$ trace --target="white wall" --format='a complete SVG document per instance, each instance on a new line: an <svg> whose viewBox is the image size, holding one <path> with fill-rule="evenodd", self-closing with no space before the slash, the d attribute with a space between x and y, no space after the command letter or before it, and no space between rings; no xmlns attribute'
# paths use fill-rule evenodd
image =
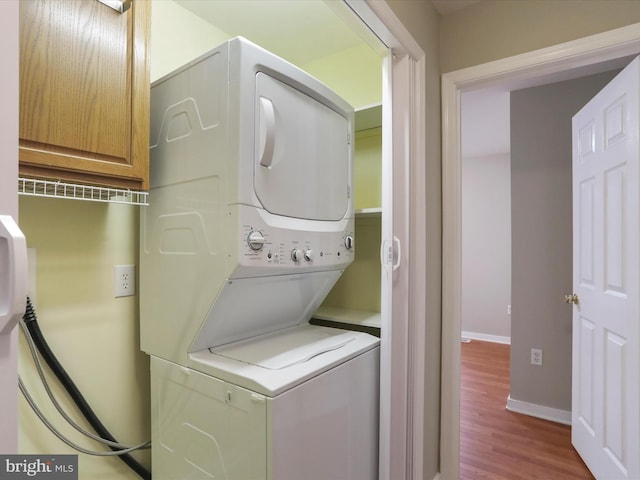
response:
<svg viewBox="0 0 640 480"><path fill-rule="evenodd" d="M462 269L461 328L463 336L501 342L510 342L510 316L507 312L507 307L511 302L511 228L510 157L510 96L508 91L494 89L463 92L461 101L462 155Z"/></svg>
<svg viewBox="0 0 640 480"><path fill-rule="evenodd" d="M499 341L509 342L510 332L510 316L507 312L507 306L510 302L511 290L511 256L510 153L503 153L476 157L462 158L462 336Z"/></svg>

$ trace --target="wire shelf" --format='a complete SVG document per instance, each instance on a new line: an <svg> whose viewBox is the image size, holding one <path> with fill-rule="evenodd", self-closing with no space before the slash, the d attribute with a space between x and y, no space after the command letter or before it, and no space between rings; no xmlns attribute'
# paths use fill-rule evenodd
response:
<svg viewBox="0 0 640 480"><path fill-rule="evenodd" d="M136 205L148 205L147 198L149 192L141 192L124 189L65 183L64 182L18 177L18 193L22 195L55 198L61 198L90 201L116 203Z"/></svg>

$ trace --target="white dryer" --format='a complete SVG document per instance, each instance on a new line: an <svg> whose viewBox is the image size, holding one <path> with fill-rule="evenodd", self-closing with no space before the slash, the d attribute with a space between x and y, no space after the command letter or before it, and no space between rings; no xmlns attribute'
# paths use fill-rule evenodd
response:
<svg viewBox="0 0 640 480"><path fill-rule="evenodd" d="M368 480L378 478L379 339L366 334L310 325L308 320L355 256L352 189L353 109L330 89L303 71L242 38L234 38L154 83L151 92L150 205L142 211L140 275L141 348L151 355L152 432L152 472L154 479L321 480Z"/></svg>

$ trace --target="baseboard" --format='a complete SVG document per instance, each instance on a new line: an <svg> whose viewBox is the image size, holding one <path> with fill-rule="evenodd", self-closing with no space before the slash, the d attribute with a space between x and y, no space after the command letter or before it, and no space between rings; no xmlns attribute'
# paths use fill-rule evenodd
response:
<svg viewBox="0 0 640 480"><path fill-rule="evenodd" d="M567 425L571 425L571 411L567 411L544 406L527 402L512 399L509 395L506 406L507 410L517 413L519 413Z"/></svg>
<svg viewBox="0 0 640 480"><path fill-rule="evenodd" d="M510 337L490 335L479 333L474 332L462 331L461 335L463 339L468 339L484 341L495 343L506 344L510 344Z"/></svg>

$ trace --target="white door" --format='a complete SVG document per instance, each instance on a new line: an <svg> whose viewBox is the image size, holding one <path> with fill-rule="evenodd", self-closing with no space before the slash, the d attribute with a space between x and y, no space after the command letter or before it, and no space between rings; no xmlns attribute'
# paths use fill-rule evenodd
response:
<svg viewBox="0 0 640 480"><path fill-rule="evenodd" d="M392 85L409 85L416 81L417 65L408 54L397 54L390 49L383 63L383 76L390 79L383 100L382 219L382 267L381 312L382 317L381 360L380 480L418 478L421 474L423 433L422 428L424 361L424 331L420 330L422 321L418 313L425 308L414 308L419 302L412 294L418 297L425 295L418 285L415 265L424 267L424 258L420 257L425 244L411 242L415 232L420 232L419 238L424 239L424 232L415 216L424 214L419 191L425 188L413 179L424 179L424 174L411 164L412 155L420 156L408 142L397 141L409 132L417 135L421 124L416 121L419 102L409 89L395 89Z"/></svg>
<svg viewBox="0 0 640 480"><path fill-rule="evenodd" d="M640 231L639 159L640 59L636 58L633 62L573 117L573 264L573 281L577 302L574 306L573 323L572 442L596 479L640 479L640 363L639 359Z"/></svg>

